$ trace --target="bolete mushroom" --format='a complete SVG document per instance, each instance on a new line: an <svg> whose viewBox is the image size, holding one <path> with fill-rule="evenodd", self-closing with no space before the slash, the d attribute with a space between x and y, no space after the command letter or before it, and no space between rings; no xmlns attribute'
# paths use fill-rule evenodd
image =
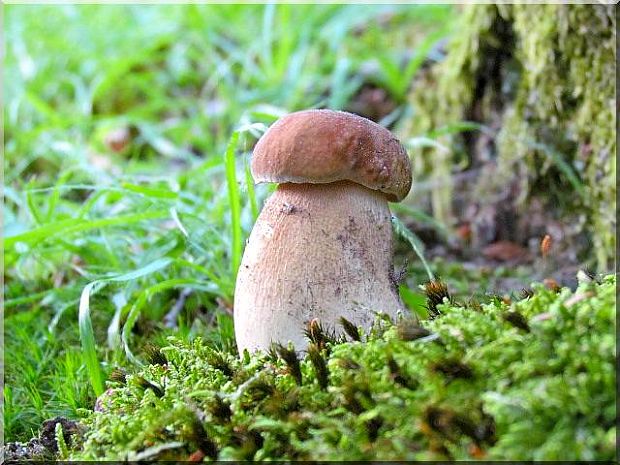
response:
<svg viewBox="0 0 620 465"><path fill-rule="evenodd" d="M324 327L335 329L341 315L359 327L370 328L378 310L392 317L404 310L394 277L392 259L393 250L391 220L387 201L400 201L408 194L412 182L410 161L404 148L388 130L364 118L345 112L326 110L309 110L289 114L272 125L255 146L251 162L252 175L257 183L267 182L280 183L276 191L267 199L248 240L237 277L234 305L235 334L239 352L268 349L272 342L286 343L290 340L298 351L307 346L303 331L310 320L318 319Z"/></svg>

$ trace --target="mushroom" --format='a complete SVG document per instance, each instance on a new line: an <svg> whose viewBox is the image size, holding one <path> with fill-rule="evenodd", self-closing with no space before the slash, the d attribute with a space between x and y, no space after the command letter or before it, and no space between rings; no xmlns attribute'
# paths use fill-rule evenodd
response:
<svg viewBox="0 0 620 465"><path fill-rule="evenodd" d="M350 113L328 110L309 110L289 114L272 125L255 146L251 162L252 175L257 183L280 183L276 191L267 199L248 240L237 277L234 305L234 327L239 352L269 348L272 342L286 343L291 341L298 351L307 348L304 329L311 320L318 319L324 327L334 329L342 316L357 326L369 329L378 310L392 317L406 310L399 296L392 263L393 250L391 220L387 201L400 201L408 194L412 182L410 161L404 148L388 130L373 122Z"/></svg>

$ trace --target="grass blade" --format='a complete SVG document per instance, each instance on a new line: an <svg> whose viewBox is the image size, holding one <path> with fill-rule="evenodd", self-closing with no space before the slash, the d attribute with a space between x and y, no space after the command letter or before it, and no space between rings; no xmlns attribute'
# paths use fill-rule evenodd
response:
<svg viewBox="0 0 620 465"><path fill-rule="evenodd" d="M235 149L237 148L239 137L239 131L234 131L229 141L225 155L225 166L231 215L232 242L231 247L231 272L235 277L241 260L242 246L241 211L241 203L236 174L236 170Z"/></svg>
<svg viewBox="0 0 620 465"><path fill-rule="evenodd" d="M405 144L409 149L428 148L434 148L444 153L449 153L450 149L446 146L437 141L437 140L422 136L416 136L418 137L413 137L407 140Z"/></svg>
<svg viewBox="0 0 620 465"><path fill-rule="evenodd" d="M252 214L252 218L254 222L255 222L259 214L259 210L255 192L254 182L251 173L249 164L246 158L245 163L245 180L247 188L249 201Z"/></svg>
<svg viewBox="0 0 620 465"><path fill-rule="evenodd" d="M399 218L392 214L392 222L393 228L396 234L404 239L409 243L416 254L420 259L430 280L434 280L434 276L423 254L423 244L417 236L405 226Z"/></svg>
<svg viewBox="0 0 620 465"><path fill-rule="evenodd" d="M119 292L114 295L112 299L115 306L115 312L107 332L107 337L108 347L113 350L119 347L121 343L120 334L120 322L123 308L126 306L127 302L123 292Z"/></svg>
<svg viewBox="0 0 620 465"><path fill-rule="evenodd" d="M79 304L79 315L78 315L80 339L83 359L88 371L91 384L97 396L103 392L103 378L101 368L98 360L96 348L96 342L90 314L90 295L104 287L109 282L122 282L135 280L160 270L172 263L172 259L168 258L162 258L152 262L146 266L128 273L94 281L86 285L82 291Z"/></svg>
<svg viewBox="0 0 620 465"><path fill-rule="evenodd" d="M432 228L440 235L442 239L446 240L448 236L448 232L445 226L430 215L426 213L422 210L402 203L391 205L391 209L397 213L402 213L423 224Z"/></svg>
<svg viewBox="0 0 620 465"><path fill-rule="evenodd" d="M169 265L174 261L172 258L167 257L163 257L153 261L147 265L136 270L120 275L105 279L105 281L116 282L124 282L136 280L146 276L152 274L165 268Z"/></svg>
<svg viewBox="0 0 620 465"><path fill-rule="evenodd" d="M79 330L83 359L88 371L90 381L96 396L102 395L104 389L103 376L97 356L96 345L92 323L90 316L90 305L89 307L90 294L94 287L101 283L98 281L93 281L84 287L80 298L79 309Z"/></svg>
<svg viewBox="0 0 620 465"><path fill-rule="evenodd" d="M532 148L541 152L551 159L551 160L565 176L566 178L578 194L583 198L585 197L585 189L583 183L570 165L565 160L566 157L556 151L552 148L544 144L529 140L525 143Z"/></svg>
<svg viewBox="0 0 620 465"><path fill-rule="evenodd" d="M273 60L272 44L273 40L272 34L273 30L274 18L276 5L272 3L269 3L265 5L263 17L262 44L261 50L265 68L270 69L272 68Z"/></svg>
<svg viewBox="0 0 620 465"><path fill-rule="evenodd" d="M437 138L443 135L447 135L456 134L463 132L472 131L479 131L490 136L494 137L495 133L488 127L476 122L468 121L461 121L455 123L443 126L436 129L427 133L426 137L433 139Z"/></svg>
<svg viewBox="0 0 620 465"><path fill-rule="evenodd" d="M155 211L93 220L75 219L62 220L16 235L5 238L5 247L8 248L14 247L16 243L23 242L32 245L38 242L61 234L65 237L70 234L99 228L115 226L126 226L129 224L148 220L165 218L169 216L168 210L155 210Z"/></svg>
<svg viewBox="0 0 620 465"><path fill-rule="evenodd" d="M187 230L182 223L179 217L177 209L173 207L171 207L170 212L170 214L177 227L181 232L185 238L189 238L189 234Z"/></svg>
<svg viewBox="0 0 620 465"><path fill-rule="evenodd" d="M29 190L26 190L26 197L28 208L32 218L37 226L45 223L43 216L40 210L35 201L34 196Z"/></svg>
<svg viewBox="0 0 620 465"><path fill-rule="evenodd" d="M71 170L68 170L61 175L57 181L55 185L49 198L48 206L47 211L45 223L46 223L52 220L55 209L59 200L61 196L61 187L66 184L66 182L70 177L73 174Z"/></svg>
<svg viewBox="0 0 620 465"><path fill-rule="evenodd" d="M424 319L428 318L428 311L426 308L426 297L420 293L414 292L406 286L402 285L399 288L399 293L402 300L408 308L420 318Z"/></svg>
<svg viewBox="0 0 620 465"><path fill-rule="evenodd" d="M126 190L140 194L146 197L150 197L158 199L169 199L173 200L177 198L178 194L172 191L164 189L158 188L148 187L130 183L125 182L120 185Z"/></svg>

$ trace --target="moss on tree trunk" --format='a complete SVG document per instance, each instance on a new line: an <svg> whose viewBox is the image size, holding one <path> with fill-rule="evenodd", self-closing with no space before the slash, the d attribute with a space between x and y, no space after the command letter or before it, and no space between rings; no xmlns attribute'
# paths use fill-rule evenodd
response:
<svg viewBox="0 0 620 465"><path fill-rule="evenodd" d="M443 133L438 140L451 149L450 154L438 155L435 148L420 148L420 154L414 154L415 174L435 180L430 196L434 215L449 225L459 221L468 204L476 203L479 211L487 203L510 205L518 218L527 215L532 202L537 202L576 236L582 232L589 241L576 246L583 255L589 254L600 270L608 269L615 252L616 191L615 176L616 125L615 104L615 8L610 5L475 5L463 7L460 26L449 44L445 59L424 71L411 90L410 99L415 114L403 130L408 136ZM455 162L460 162L475 174L474 188L467 194L469 198L455 204L450 172ZM490 130L457 132L453 130L464 120L480 123ZM496 237L486 239L516 239L512 237ZM528 237L517 237L524 243Z"/></svg>

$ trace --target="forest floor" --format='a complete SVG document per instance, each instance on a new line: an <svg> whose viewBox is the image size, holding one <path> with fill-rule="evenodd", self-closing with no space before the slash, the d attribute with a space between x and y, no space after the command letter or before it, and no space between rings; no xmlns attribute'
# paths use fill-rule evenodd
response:
<svg viewBox="0 0 620 465"><path fill-rule="evenodd" d="M5 7L7 80L5 89L4 326L5 359L4 422L5 453L20 457L58 446L55 418L62 418L64 432L78 427L75 421L88 417L114 368L134 366L152 346L163 346L171 335L188 342L199 336L217 348L229 348L234 344L231 315L235 276L243 246L259 208L273 187L252 185L247 163L252 147L263 129L284 113L316 106L353 111L393 128L412 115L406 91L422 65L442 58L442 46L453 28L454 12L450 6L311 5L63 6L9 6ZM397 269L403 269L402 297L413 310L426 302L422 286L429 279L409 240L419 241L434 274L443 278L456 300L518 299L533 282L577 288L578 258L553 244L542 254L540 240L528 244L505 241L471 244L470 224L439 225L424 201L412 198L392 209L413 235L399 238L395 259ZM511 223L493 214L497 231Z"/></svg>

